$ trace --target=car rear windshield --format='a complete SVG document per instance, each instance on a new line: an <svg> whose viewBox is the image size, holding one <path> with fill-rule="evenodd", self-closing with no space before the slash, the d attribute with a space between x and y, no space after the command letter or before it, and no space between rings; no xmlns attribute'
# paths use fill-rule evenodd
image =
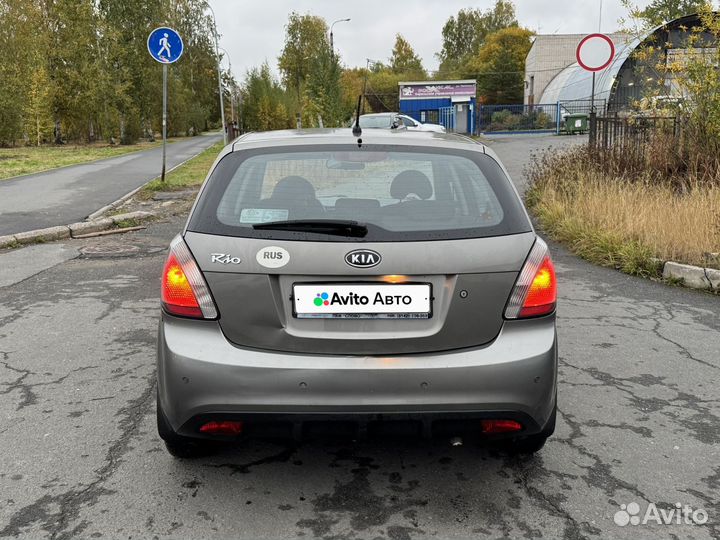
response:
<svg viewBox="0 0 720 540"><path fill-rule="evenodd" d="M530 231L531 227L520 201L503 171L495 160L481 152L402 146L317 145L274 149L238 151L228 154L217 164L201 194L188 226L191 231L229 236L276 239L324 241L350 241L343 234L343 228L334 231L332 225L347 224L351 241L367 242L436 240L472 238L514 234Z"/></svg>

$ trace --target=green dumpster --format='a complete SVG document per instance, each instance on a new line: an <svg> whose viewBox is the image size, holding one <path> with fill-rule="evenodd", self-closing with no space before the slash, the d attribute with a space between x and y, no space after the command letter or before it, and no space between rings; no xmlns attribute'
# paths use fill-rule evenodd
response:
<svg viewBox="0 0 720 540"><path fill-rule="evenodd" d="M588 131L588 114L584 113L574 113L568 115L565 119L565 129L566 133L571 134L580 134L584 133Z"/></svg>

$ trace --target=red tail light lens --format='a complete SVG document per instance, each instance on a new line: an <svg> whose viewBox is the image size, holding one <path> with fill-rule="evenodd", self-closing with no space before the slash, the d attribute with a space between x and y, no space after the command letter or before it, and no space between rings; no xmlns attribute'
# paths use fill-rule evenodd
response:
<svg viewBox="0 0 720 540"><path fill-rule="evenodd" d="M485 420L481 420L482 432L486 434L493 434L513 432L522 430L522 425L514 420L500 419L489 419Z"/></svg>
<svg viewBox="0 0 720 540"><path fill-rule="evenodd" d="M203 314L190 284L182 268L174 254L171 253L166 261L163 273L162 294L162 301L166 309L172 314L198 318L202 318Z"/></svg>
<svg viewBox="0 0 720 540"><path fill-rule="evenodd" d="M170 314L186 317L212 319L217 317L217 310L204 279L191 253L179 235L173 240L168 258L165 264L162 277L161 296L164 309Z"/></svg>
<svg viewBox="0 0 720 540"><path fill-rule="evenodd" d="M516 282L505 312L505 318L512 319L534 317L550 314L555 310L557 299L557 282L554 267L549 255L547 245L538 237Z"/></svg>
<svg viewBox="0 0 720 540"><path fill-rule="evenodd" d="M241 434L243 429L243 422L239 421L211 421L202 425L199 430L203 434L213 435L236 436Z"/></svg>
<svg viewBox="0 0 720 540"><path fill-rule="evenodd" d="M544 315L550 313L556 308L557 288L555 272L553 263L549 257L545 257L537 271L528 291L519 315L521 317L530 317Z"/></svg>

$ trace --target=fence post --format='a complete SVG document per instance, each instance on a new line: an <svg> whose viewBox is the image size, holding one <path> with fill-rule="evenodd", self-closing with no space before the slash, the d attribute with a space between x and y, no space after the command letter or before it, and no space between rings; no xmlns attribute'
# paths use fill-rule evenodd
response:
<svg viewBox="0 0 720 540"><path fill-rule="evenodd" d="M561 110L560 112L560 101L557 101L556 108L556 135L560 135Z"/></svg>
<svg viewBox="0 0 720 540"><path fill-rule="evenodd" d="M594 110L590 112L589 119L589 144L590 148L594 149L596 144L597 138L597 114Z"/></svg>

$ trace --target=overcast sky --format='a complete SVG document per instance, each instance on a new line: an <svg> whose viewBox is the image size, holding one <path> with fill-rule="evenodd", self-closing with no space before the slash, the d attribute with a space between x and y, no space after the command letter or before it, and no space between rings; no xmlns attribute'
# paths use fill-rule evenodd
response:
<svg viewBox="0 0 720 540"><path fill-rule="evenodd" d="M221 44L230 54L234 74L240 81L247 69L266 60L277 74L277 59L282 49L284 38L284 26L291 11L322 16L329 24L340 18L352 18L351 22L336 24L334 30L335 46L346 66L364 66L367 58L384 61L390 56L396 33L400 33L407 39L421 57L426 69L435 70L438 64L434 54L441 49L441 29L448 17L467 7L486 9L494 5L494 0L264 0L209 0L217 15ZM520 24L542 34L594 32L598 30L601 0L514 0ZM601 31L609 33L618 29L618 19L626 14L620 0L603 0ZM648 5L649 0L635 0L640 6Z"/></svg>

